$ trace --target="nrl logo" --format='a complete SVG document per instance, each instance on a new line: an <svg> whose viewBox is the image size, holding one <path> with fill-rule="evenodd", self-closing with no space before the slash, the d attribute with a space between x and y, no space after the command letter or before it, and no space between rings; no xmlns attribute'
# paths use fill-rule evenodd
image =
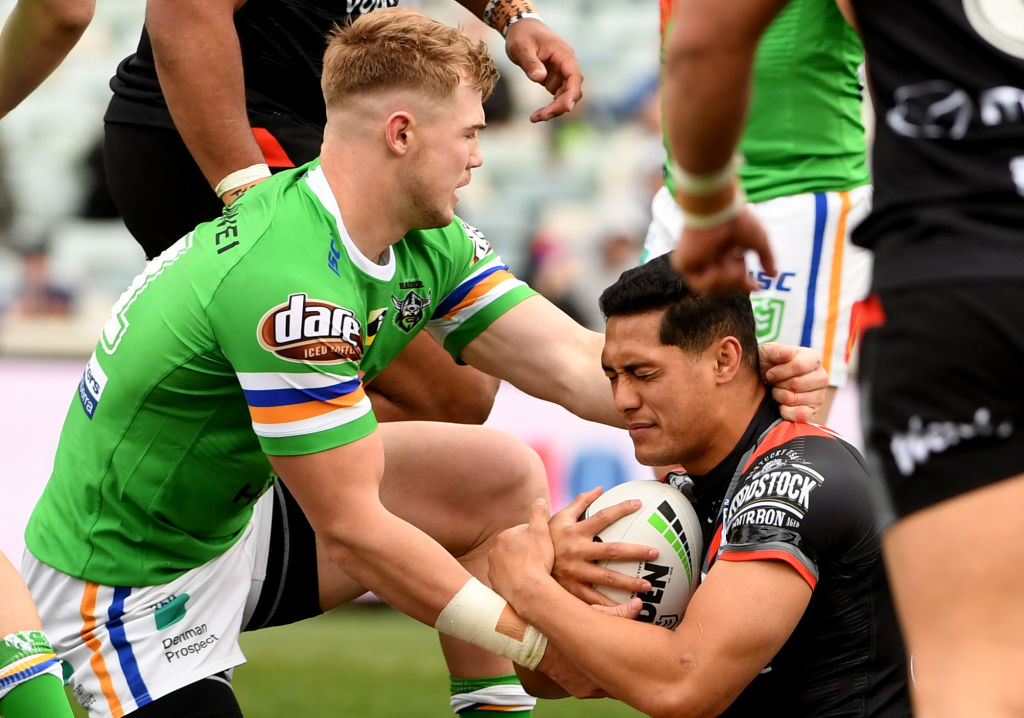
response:
<svg viewBox="0 0 1024 718"><path fill-rule="evenodd" d="M785 304L782 300L775 299L753 298L751 301L755 322L757 339L758 343L775 341L780 335Z"/></svg>
<svg viewBox="0 0 1024 718"><path fill-rule="evenodd" d="M411 290L400 302L396 297L392 296L392 302L397 311L394 318L395 324L406 333L410 332L423 318L425 310L431 305L431 291L429 290L425 298Z"/></svg>
<svg viewBox="0 0 1024 718"><path fill-rule="evenodd" d="M261 346L286 361L332 364L361 360L363 352L363 338L360 324L352 311L322 300L311 299L304 293L290 295L287 303L276 306L265 314L259 322L257 334Z"/></svg>

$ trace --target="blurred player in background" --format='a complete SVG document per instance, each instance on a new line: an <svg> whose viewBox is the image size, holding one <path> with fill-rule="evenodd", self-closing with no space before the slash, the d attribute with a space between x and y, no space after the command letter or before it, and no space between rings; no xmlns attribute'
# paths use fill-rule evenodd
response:
<svg viewBox="0 0 1024 718"><path fill-rule="evenodd" d="M1024 572L1014 569L1024 562L1020 515L1024 502L1024 408L1019 387L1024 359L1024 162L1024 4L983 0L932 0L910 3L853 0L856 22L862 34L878 123L873 153L874 209L854 233L855 242L874 251L874 275L862 351L864 433L873 467L886 486L883 502L884 550L904 633L913 658L916 716L1018 716L1024 713L1024 690L1018 674L1024 660ZM666 109L673 158L688 175L716 178L726 171L742 126L751 62L761 33L784 6L783 0L753 0L739 10L700 0L682 2L666 56ZM695 287L741 286L746 277L735 251L753 247L770 266L770 252L753 218L740 208L720 213L734 203L734 184L703 198L705 212L720 216L715 227L682 234L679 266Z"/></svg>
<svg viewBox="0 0 1024 718"><path fill-rule="evenodd" d="M116 304L69 410L50 481L27 526L25 574L59 655L69 663L76 696L96 717L137 712L144 717L241 714L224 672L244 661L236 641L240 630L297 621L371 590L394 607L439 630L452 676L452 707L466 717L496 710L530 713L533 702L513 677L511 660L532 667L543 653L545 640L472 574L485 575L487 551L496 532L525 518L533 498L547 494L541 461L521 441L486 427L434 422L378 422L363 388L424 328L450 353L541 398L552 399L584 418L619 423L597 364L603 337L576 324L510 274L481 233L455 217L456 193L482 161L477 134L486 125L482 105L498 74L482 43L408 9L390 9L365 15L334 35L325 60L323 85L329 117L320 158L250 188L215 221L202 224L149 264ZM796 359L773 370L795 402L819 403L825 382L816 352L775 347L768 354ZM637 591L643 582L620 575L619 582Z"/></svg>
<svg viewBox="0 0 1024 718"><path fill-rule="evenodd" d="M871 267L870 252L851 244L850 231L868 214L871 198L861 106L862 97L858 69L864 59L861 42L836 3L819 0L794 0L767 29L754 60L751 106L738 147L742 160L721 179L725 183L737 168L747 203L765 228L775 256L777 273L773 276L761 270L751 256L748 266L759 342L774 341L818 348L830 377L830 390L816 421L825 424L836 390L847 382L847 359L853 304L867 295ZM652 201L652 222L646 238L642 262L674 249L685 224L698 227L704 221L693 216L688 223L674 193L687 187L685 176L673 171L667 160L666 183ZM663 40L672 25L674 0L660 0ZM844 7L849 0L836 0Z"/></svg>
<svg viewBox="0 0 1024 718"><path fill-rule="evenodd" d="M607 324L602 361L616 405L632 435L638 461L648 465L683 464L690 474L670 474L670 483L688 490L703 528L703 579L675 630L600 613L587 604L605 602L589 585L605 570L592 565L587 575L559 582L550 573L558 558L590 550L594 535L609 521L576 521L598 492L581 495L547 524L547 510L535 508L530 525L503 532L490 556L490 576L497 591L549 638L549 649L537 669L556 678L579 673L566 683L578 691L583 681L653 716L910 716L906 661L881 556L880 533L875 526L863 459L854 448L821 426L784 422L759 377L754 316L745 293L702 298L689 291L663 257L627 272L600 297ZM637 611L643 596L630 600Z"/></svg>
<svg viewBox="0 0 1024 718"><path fill-rule="evenodd" d="M110 84L114 93L105 117L104 160L112 195L128 227L150 258L157 255L197 224L215 217L243 191L276 171L302 165L319 155L326 116L319 78L326 35L335 24L343 25L367 11L398 5L398 0L351 2L316 0L248 2L237 0L148 0L145 27L136 53L123 60ZM420 337L368 388L380 420L419 419L482 423L489 414L498 382L470 367L458 366L427 337ZM461 4L505 36L507 54L531 78L553 93L553 102L533 113L534 122L570 111L581 96L582 75L571 47L544 24L528 0L459 0Z"/></svg>

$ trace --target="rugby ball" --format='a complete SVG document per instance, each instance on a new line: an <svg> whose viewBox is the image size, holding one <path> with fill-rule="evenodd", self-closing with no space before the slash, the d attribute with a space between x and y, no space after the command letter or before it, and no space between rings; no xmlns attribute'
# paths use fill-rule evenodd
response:
<svg viewBox="0 0 1024 718"><path fill-rule="evenodd" d="M589 506L585 513L586 518L600 510L627 500L638 499L643 503L637 511L615 521L595 536L595 541L634 543L658 548L658 558L652 561L628 561L616 560L600 561L600 565L628 575L648 579L652 587L650 591L639 596L643 604L638 620L663 626L671 629L678 625L691 595L699 583L703 544L701 525L688 499L673 486L654 480L634 480L617 485L605 492ZM599 591L619 604L637 595L621 589L594 586Z"/></svg>

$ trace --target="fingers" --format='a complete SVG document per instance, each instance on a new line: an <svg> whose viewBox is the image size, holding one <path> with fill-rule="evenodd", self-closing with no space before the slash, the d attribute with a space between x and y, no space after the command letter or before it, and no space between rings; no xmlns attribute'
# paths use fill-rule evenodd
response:
<svg viewBox="0 0 1024 718"><path fill-rule="evenodd" d="M579 522L581 530L586 530L592 538L615 521L636 511L642 506L642 502L635 499L630 499L599 510L586 519Z"/></svg>
<svg viewBox="0 0 1024 718"><path fill-rule="evenodd" d="M569 504L554 515L551 520L552 523L560 525L571 525L576 523L583 515L586 510L603 492L602 487L597 487L577 495Z"/></svg>
<svg viewBox="0 0 1024 718"><path fill-rule="evenodd" d="M534 533L541 532L546 536L549 534L548 523L550 516L550 511L548 505L547 500L543 498L536 499L531 508L531 513L529 525L529 530Z"/></svg>
<svg viewBox="0 0 1024 718"><path fill-rule="evenodd" d="M510 59L522 68L529 79L545 87L554 97L549 104L533 112L530 118L532 122L540 122L570 112L582 97L583 75L571 46L540 21L525 19L511 25L506 38L506 51Z"/></svg>
<svg viewBox="0 0 1024 718"><path fill-rule="evenodd" d="M780 405L780 413L784 419L796 422L810 422L825 400L825 390L821 389L809 392L795 392L777 387L772 389L772 396Z"/></svg>
<svg viewBox="0 0 1024 718"><path fill-rule="evenodd" d="M634 597L624 602L610 607L604 604L591 606L596 610L609 615L624 618L632 620L638 617L642 607L642 601L638 598Z"/></svg>
<svg viewBox="0 0 1024 718"><path fill-rule="evenodd" d="M597 586L620 590L630 593L642 594L651 590L651 585L648 580L624 574L610 568L594 563L590 563L578 569L577 576L578 581L584 585ZM602 601L595 601L607 605L607 599Z"/></svg>

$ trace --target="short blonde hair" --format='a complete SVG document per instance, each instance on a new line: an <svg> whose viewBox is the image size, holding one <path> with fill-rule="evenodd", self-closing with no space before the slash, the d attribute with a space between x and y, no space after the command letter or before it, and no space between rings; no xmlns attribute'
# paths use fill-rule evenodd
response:
<svg viewBox="0 0 1024 718"><path fill-rule="evenodd" d="M498 72L482 41L476 41L460 31L405 8L390 8L363 14L346 27L336 27L329 36L323 64L322 87L327 108L343 103L347 97L360 93L392 89L415 89L442 98L450 97L463 79L486 99L490 94L498 77Z"/></svg>

